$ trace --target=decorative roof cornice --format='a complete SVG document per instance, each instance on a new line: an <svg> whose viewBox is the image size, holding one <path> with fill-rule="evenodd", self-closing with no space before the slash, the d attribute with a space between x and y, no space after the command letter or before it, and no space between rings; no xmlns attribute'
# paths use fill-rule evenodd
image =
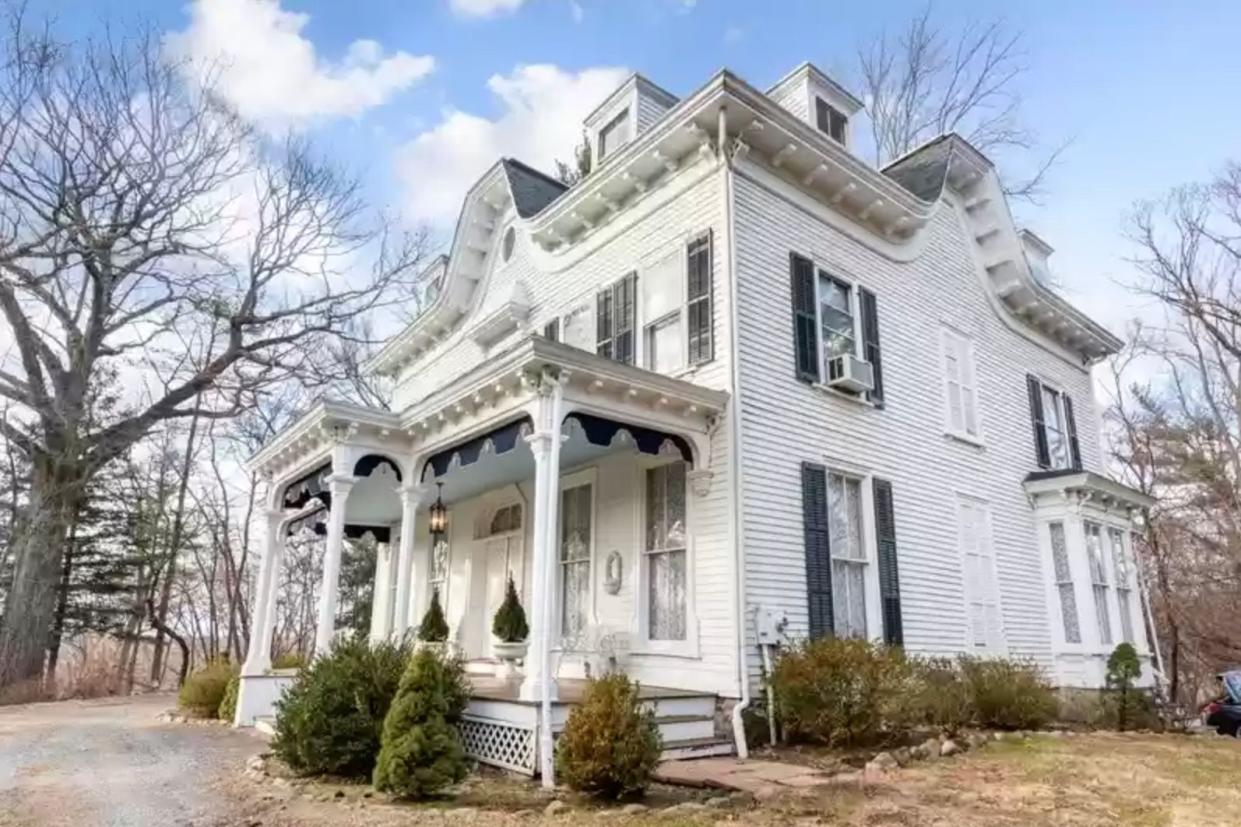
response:
<svg viewBox="0 0 1241 827"><path fill-rule="evenodd" d="M1138 490L1105 476L1090 471L1078 470L1039 471L1029 474L1022 484L1028 496L1035 497L1044 494L1061 494L1077 497L1086 501L1095 500L1105 507L1113 504L1132 509L1149 508L1157 502L1155 498Z"/></svg>
<svg viewBox="0 0 1241 827"><path fill-rule="evenodd" d="M371 432L380 440L388 440L399 432L400 419L394 412L333 400L321 399L312 405L306 412L248 459L246 465L248 471L265 476L272 476L280 469L298 463L300 459L311 454L319 454L332 445L355 437L364 429Z"/></svg>

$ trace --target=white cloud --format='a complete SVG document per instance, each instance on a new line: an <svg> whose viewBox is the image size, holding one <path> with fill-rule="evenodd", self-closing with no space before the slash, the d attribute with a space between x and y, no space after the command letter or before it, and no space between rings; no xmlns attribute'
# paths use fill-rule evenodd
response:
<svg viewBox="0 0 1241 827"><path fill-rule="evenodd" d="M583 6L576 0L570 0L569 4L571 16L575 23L580 23L584 20L585 12Z"/></svg>
<svg viewBox="0 0 1241 827"><path fill-rule="evenodd" d="M301 34L310 16L282 10L279 0L196 0L190 5L191 23L185 30L168 34L164 41L171 54L190 61L194 71L214 71L217 90L246 117L275 129L333 117L356 117L371 108L384 104L394 95L418 82L434 69L434 58L400 51L387 56L379 42L363 38L350 44L342 61L330 62L318 55L314 43Z"/></svg>
<svg viewBox="0 0 1241 827"><path fill-rule="evenodd" d="M516 11L524 4L525 0L450 0L450 5L454 12L463 16L474 17L489 17Z"/></svg>
<svg viewBox="0 0 1241 827"><path fill-rule="evenodd" d="M397 169L408 194L404 203L408 217L434 222L455 220L465 191L501 156L511 156L551 173L556 159L570 159L573 147L581 141L581 120L628 76L629 70L617 67L595 67L576 72L566 71L552 64L520 65L507 75L493 75L486 84L502 106L499 116L493 120L457 110L447 110L438 125L414 137L398 152Z"/></svg>

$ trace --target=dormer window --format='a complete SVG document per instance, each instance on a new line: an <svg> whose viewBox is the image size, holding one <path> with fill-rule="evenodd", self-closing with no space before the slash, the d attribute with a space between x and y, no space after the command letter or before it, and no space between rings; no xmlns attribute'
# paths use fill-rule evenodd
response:
<svg viewBox="0 0 1241 827"><path fill-rule="evenodd" d="M846 115L829 104L821 98L816 98L816 122L819 129L834 140L843 145L846 143L846 130L848 119Z"/></svg>
<svg viewBox="0 0 1241 827"><path fill-rule="evenodd" d="M631 136L631 127L628 107L617 115L600 130L598 141L598 155L597 162L601 162L623 145L628 142Z"/></svg>

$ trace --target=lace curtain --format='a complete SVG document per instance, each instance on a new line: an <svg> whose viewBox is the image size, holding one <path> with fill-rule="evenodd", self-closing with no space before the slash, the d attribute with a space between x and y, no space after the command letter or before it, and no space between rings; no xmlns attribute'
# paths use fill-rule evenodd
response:
<svg viewBox="0 0 1241 827"><path fill-rule="evenodd" d="M645 549L647 564L648 637L652 640L685 640L687 631L686 468L684 461L648 469L646 481L646 528Z"/></svg>

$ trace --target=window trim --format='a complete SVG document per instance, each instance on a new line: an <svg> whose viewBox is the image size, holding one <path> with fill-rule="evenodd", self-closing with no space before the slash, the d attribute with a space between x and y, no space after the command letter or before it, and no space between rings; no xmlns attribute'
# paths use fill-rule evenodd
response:
<svg viewBox="0 0 1241 827"><path fill-rule="evenodd" d="M636 134L636 113L633 106L627 103L624 107L619 108L599 129L596 134L595 147L595 157L592 169L596 168L620 149L633 141ZM604 137L612 129L625 118L629 127L629 133L624 142L611 148L608 152L604 153Z"/></svg>
<svg viewBox="0 0 1241 827"><path fill-rule="evenodd" d="M946 322L941 324L940 339L941 348L940 363L944 396L944 408L945 434L954 439L984 448L985 444L982 414L979 402L979 376L975 338L964 333ZM950 381L947 370L948 349L953 340L963 343L965 347L965 354L974 378L973 385L969 387L973 408L975 425L977 433L971 433L967 430L956 428L952 420ZM965 396L963 392L962 398L962 411L963 425L968 419L965 415ZM963 381L957 382L964 393L966 387ZM960 376L965 376L962 370Z"/></svg>
<svg viewBox="0 0 1241 827"><path fill-rule="evenodd" d="M1095 645L1101 651L1111 651L1116 644L1116 634L1112 626L1111 597L1109 596L1113 586L1109 571L1107 550L1104 546L1105 525L1101 521L1084 518L1081 522L1086 567L1089 579L1090 594L1095 618ZM1100 579L1096 579L1091 557L1090 544L1092 527L1098 532L1098 546ZM1103 634L1106 629L1107 640Z"/></svg>
<svg viewBox="0 0 1241 827"><path fill-rule="evenodd" d="M1114 525L1105 525L1108 541L1108 549L1112 564L1112 588L1115 594L1114 600L1119 628L1113 631L1120 633L1113 635L1119 642L1126 642L1138 648L1137 627L1134 622L1133 609L1134 592L1133 559L1128 550L1127 531ZM1120 600L1122 591L1127 601ZM1124 611L1128 605L1128 612Z"/></svg>
<svg viewBox="0 0 1241 827"><path fill-rule="evenodd" d="M1061 383L1048 379L1045 375L1031 372L1030 374L1040 385L1040 402L1043 408L1043 420L1042 425L1044 438L1047 442L1049 464L1046 470L1065 471L1074 469L1073 456L1067 417L1064 403L1066 398L1071 398L1066 389ZM1060 423L1060 433L1063 441L1064 465L1057 464L1052 454L1049 423L1049 413L1044 395L1047 390L1053 393L1056 399L1056 410Z"/></svg>
<svg viewBox="0 0 1241 827"><path fill-rule="evenodd" d="M635 559L632 565L635 615L633 620L634 642L631 654L657 655L691 658L700 658L699 632L696 609L696 546L694 526L694 492L687 478L686 495L686 636L684 640L652 640L649 636L649 599L646 586L649 573L646 547L646 472L651 469L684 461L681 457L640 455L635 462L634 485L633 490L638 493L634 498ZM686 462L686 473L693 472L693 465Z"/></svg>

